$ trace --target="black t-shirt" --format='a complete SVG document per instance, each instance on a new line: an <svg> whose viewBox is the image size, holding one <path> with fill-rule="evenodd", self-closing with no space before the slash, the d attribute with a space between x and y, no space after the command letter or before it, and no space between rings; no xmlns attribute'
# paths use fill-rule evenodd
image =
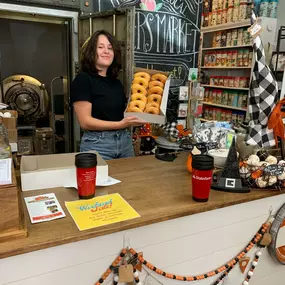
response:
<svg viewBox="0 0 285 285"><path fill-rule="evenodd" d="M119 79L113 79L109 77L105 77L98 75L91 75L85 72L81 72L76 76L71 85L71 103L79 101L89 101L92 105L92 117L98 119L108 121L119 121L123 119L123 114L125 109L126 103L126 99L124 91L123 86Z"/></svg>

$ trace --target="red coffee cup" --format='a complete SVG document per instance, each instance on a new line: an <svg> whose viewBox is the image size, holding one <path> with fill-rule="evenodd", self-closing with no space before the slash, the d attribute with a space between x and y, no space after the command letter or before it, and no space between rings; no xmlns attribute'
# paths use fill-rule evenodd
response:
<svg viewBox="0 0 285 285"><path fill-rule="evenodd" d="M93 153L80 153L75 156L75 162L77 178L78 194L80 199L89 199L94 197L95 195L96 183L96 175L97 159L97 155Z"/></svg>
<svg viewBox="0 0 285 285"><path fill-rule="evenodd" d="M207 202L209 198L210 191L212 182L212 177L214 165L214 158L208 155L193 155L192 162L192 199L198 202Z"/></svg>

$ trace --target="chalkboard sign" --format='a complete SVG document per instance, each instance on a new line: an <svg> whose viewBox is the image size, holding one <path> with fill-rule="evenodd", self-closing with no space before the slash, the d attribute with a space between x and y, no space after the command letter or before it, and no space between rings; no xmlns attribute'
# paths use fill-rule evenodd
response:
<svg viewBox="0 0 285 285"><path fill-rule="evenodd" d="M271 176L276 176L281 175L284 171L284 167L283 167L280 165L270 165L264 168L264 174Z"/></svg>
<svg viewBox="0 0 285 285"><path fill-rule="evenodd" d="M171 82L167 114L168 121L172 121L177 118L178 101L178 94L179 86L184 85L188 78L189 68L197 67L198 54L200 34L200 26L202 6L203 0L97 0L95 4L95 11L102 11L111 10L115 8L123 8L136 6L135 27L135 60L136 66L151 69L161 70L169 73L172 78Z"/></svg>

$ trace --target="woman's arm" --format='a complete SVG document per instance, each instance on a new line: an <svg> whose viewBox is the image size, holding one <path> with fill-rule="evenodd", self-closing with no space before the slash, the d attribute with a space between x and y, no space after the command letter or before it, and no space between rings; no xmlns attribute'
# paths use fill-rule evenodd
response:
<svg viewBox="0 0 285 285"><path fill-rule="evenodd" d="M77 116L80 125L83 130L92 130L97 131L114 130L123 129L132 126L138 126L142 125L146 123L145 121L141 120L134 116L132 117L127 117L118 122L112 121L106 121L93 118L91 114L92 112L92 105L90 102L86 101L78 101L74 103L74 110Z"/></svg>

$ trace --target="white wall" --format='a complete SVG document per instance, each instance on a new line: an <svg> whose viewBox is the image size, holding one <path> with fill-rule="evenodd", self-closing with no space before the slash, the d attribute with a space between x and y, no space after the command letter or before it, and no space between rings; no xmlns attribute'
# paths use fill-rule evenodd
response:
<svg viewBox="0 0 285 285"><path fill-rule="evenodd" d="M240 252L267 218L271 207L275 213L285 202L285 194L273 197L193 215L130 230L41 250L8 258L0 259L0 285L79 285L93 285L108 267L122 248L129 245L139 252L143 252L145 259L164 270L176 274L187 275L200 274L217 268ZM249 285L284 285L285 267L272 259L266 250L263 250L263 254L259 261L259 264ZM181 285L181 282L163 278L154 273L149 277L145 271L140 276L144 285ZM244 278L237 266L230 274L226 285L241 285ZM208 285L213 283L215 278L210 278L197 282L197 285ZM257 251L256 247L247 255L251 257ZM112 285L110 277L103 285Z"/></svg>

